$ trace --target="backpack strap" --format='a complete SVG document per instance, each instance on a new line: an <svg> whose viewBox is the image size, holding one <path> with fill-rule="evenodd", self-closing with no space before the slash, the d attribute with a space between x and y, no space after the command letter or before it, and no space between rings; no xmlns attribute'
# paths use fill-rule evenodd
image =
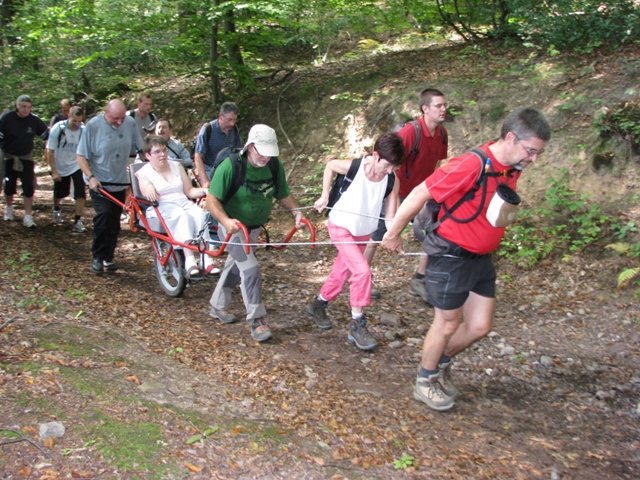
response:
<svg viewBox="0 0 640 480"><path fill-rule="evenodd" d="M279 163L276 157L271 157L267 164L271 172L274 185L274 197L277 197L279 192L278 184L279 168Z"/></svg>
<svg viewBox="0 0 640 480"><path fill-rule="evenodd" d="M395 182L396 177L395 173L392 173L387 175L388 180L387 183L384 198L385 198L389 196L393 190Z"/></svg>
<svg viewBox="0 0 640 480"><path fill-rule="evenodd" d="M244 182L246 175L246 165L247 161L246 158L238 153L231 153L228 158L229 158L232 164L232 182L230 187L221 203L224 206L237 192Z"/></svg>
<svg viewBox="0 0 640 480"><path fill-rule="evenodd" d="M64 137L64 144L62 144L63 148L67 143L66 139L66 135L65 131L68 124L68 120L64 120L59 128L60 132L58 138L58 148L62 148L61 147L61 143Z"/></svg>
<svg viewBox="0 0 640 480"><path fill-rule="evenodd" d="M128 114L129 116L135 119L136 113L135 114L135 109L133 109L128 112Z"/></svg>
<svg viewBox="0 0 640 480"><path fill-rule="evenodd" d="M421 127L418 120L413 120L407 123L412 125L415 131L415 139L413 143L412 148L408 155L406 155L407 159L407 167L405 171L405 177L409 179L410 173L410 166L416 161L419 151L419 146L421 138Z"/></svg>

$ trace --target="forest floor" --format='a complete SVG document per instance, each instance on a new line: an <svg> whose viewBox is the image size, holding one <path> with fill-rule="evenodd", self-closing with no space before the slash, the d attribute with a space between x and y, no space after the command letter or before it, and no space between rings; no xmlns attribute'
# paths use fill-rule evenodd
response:
<svg viewBox="0 0 640 480"><path fill-rule="evenodd" d="M413 388L423 339L434 312L406 290L417 259L378 250L374 267L375 285L383 295L367 309L372 330L380 345L371 352L361 352L347 341L349 309L346 291L328 309L335 328L321 332L305 309L328 274L336 251L331 245L258 251L273 340L260 345L253 341L244 321L226 326L208 316L209 300L216 280L191 284L181 298L169 298L162 292L154 275L152 245L146 233L131 233L124 222L117 253L118 272L96 276L90 272L91 206L85 217L89 233L72 234L69 223L54 226L51 217L51 181L44 168L39 168L35 216L39 228L28 230L22 226L19 198L15 222L0 222L0 478L201 479L385 479L390 478L599 479L640 477L640 308L632 290L616 290L616 276L629 262L600 244L568 258L549 258L531 270L522 270L497 257L497 309L493 332L456 359L453 378L462 392L453 411L437 414L413 399ZM276 213L268 229L273 241L285 236L291 226L291 215ZM56 441L40 439L40 425L54 421L62 423L67 431ZM328 241L323 216L306 211L318 230L318 241ZM243 318L242 299L235 294L231 311ZM62 210L69 221L74 209L68 200ZM412 68L416 54L406 54L401 61ZM419 246L408 239L408 251L418 252ZM638 224L640 211L625 213ZM299 171L292 177L296 183L308 172Z"/></svg>
<svg viewBox="0 0 640 480"><path fill-rule="evenodd" d="M415 259L379 251L374 267L375 281L383 296L368 309L379 347L364 353L347 342L348 300L345 293L328 309L335 328L319 331L304 307L328 273L335 252L330 245L259 252L273 340L260 345L252 340L246 323L224 325L208 316L208 299L216 282L208 281L192 284L179 299L164 296L154 276L152 246L146 233L122 232L116 273L97 276L90 272L90 234L71 234L70 225L53 225L42 189L36 213L37 229L26 230L19 221L0 223L3 246L0 261L1 323L0 426L4 443L0 460L1 478L484 478L637 478L640 460L639 409L640 308L630 293L615 291L615 276L622 263L614 254L587 255L567 261L552 260L530 271L519 272L499 260L498 304L493 332L458 358L453 373L462 393L453 412L434 413L411 397L422 340L434 312L419 299L408 295L407 286ZM66 434L50 447L40 447L39 424L57 420L66 426ZM273 223L271 238L285 235L289 214ZM318 241L328 240L320 216L310 215L318 227ZM243 317L240 295L234 297L232 312ZM64 206L64 215L72 215L72 205Z"/></svg>

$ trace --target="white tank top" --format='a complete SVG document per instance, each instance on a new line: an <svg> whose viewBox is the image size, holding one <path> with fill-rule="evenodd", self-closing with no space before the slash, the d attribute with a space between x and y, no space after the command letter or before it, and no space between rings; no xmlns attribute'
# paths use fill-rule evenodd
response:
<svg viewBox="0 0 640 480"><path fill-rule="evenodd" d="M363 159L352 183L335 204L329 215L331 222L346 229L354 236L362 236L369 235L377 229L378 221L389 178L387 174L380 182L373 182L366 177L364 170L365 163Z"/></svg>

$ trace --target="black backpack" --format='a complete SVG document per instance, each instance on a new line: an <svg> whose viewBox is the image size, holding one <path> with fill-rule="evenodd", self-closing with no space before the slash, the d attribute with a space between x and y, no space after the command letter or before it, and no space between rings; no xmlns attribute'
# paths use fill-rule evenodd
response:
<svg viewBox="0 0 640 480"><path fill-rule="evenodd" d="M408 124L410 124L414 127L416 135L411 150L405 154L406 158L407 166L405 174L405 178L409 178L410 165L415 161L418 155L421 136L421 127L418 120L414 120L398 124L394 127L393 132L397 133ZM443 125L440 125L440 129L443 145L448 145L448 137L447 132Z"/></svg>
<svg viewBox="0 0 640 480"><path fill-rule="evenodd" d="M335 205L342 195L349 187L353 181L361 164L362 159L358 158L353 160L346 175L342 174L338 174L332 183L326 208L327 208L325 215L328 216L330 209ZM395 174L388 174L388 180L384 197L386 198L392 191L395 183Z"/></svg>
<svg viewBox="0 0 640 480"><path fill-rule="evenodd" d="M512 168L504 172L489 172L490 161L485 152L481 148L476 148L469 151L478 157L481 163L482 167L477 179L472 188L455 203L451 208L447 209L445 205L438 203L433 199L426 202L414 219L413 226L414 233L419 240L423 240L427 235L436 230L443 221L450 219L458 223L468 223L477 218L483 209L486 200L487 180L489 177L510 176L515 173L519 176L520 170ZM479 208L474 214L467 218L462 219L453 216L453 212L464 203L475 198L476 193L482 186L482 199ZM438 221L439 211L444 208L444 215Z"/></svg>
<svg viewBox="0 0 640 480"><path fill-rule="evenodd" d="M241 149L228 147L219 152L214 163L214 169L229 157L232 164L232 182L231 186L221 201L223 206L237 193L241 186L249 187L246 183L246 175L247 161L246 157L240 154ZM271 172L274 189L274 197L277 198L279 191L278 187L279 163L277 157L271 157L267 164L267 166Z"/></svg>

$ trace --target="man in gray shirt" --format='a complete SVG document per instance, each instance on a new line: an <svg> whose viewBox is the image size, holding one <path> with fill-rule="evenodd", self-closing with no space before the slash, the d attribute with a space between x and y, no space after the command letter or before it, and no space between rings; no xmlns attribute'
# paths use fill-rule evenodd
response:
<svg viewBox="0 0 640 480"><path fill-rule="evenodd" d="M126 107L120 99L110 100L105 109L105 113L90 120L86 126L77 150L77 160L90 190L91 199L96 213L93 220L92 271L100 275L105 269L110 273L117 269L113 261L114 254L120 230L120 219L123 209L97 191L102 187L124 204L127 188L130 182L127 166L129 157L142 149L142 140L135 120L126 114Z"/></svg>

